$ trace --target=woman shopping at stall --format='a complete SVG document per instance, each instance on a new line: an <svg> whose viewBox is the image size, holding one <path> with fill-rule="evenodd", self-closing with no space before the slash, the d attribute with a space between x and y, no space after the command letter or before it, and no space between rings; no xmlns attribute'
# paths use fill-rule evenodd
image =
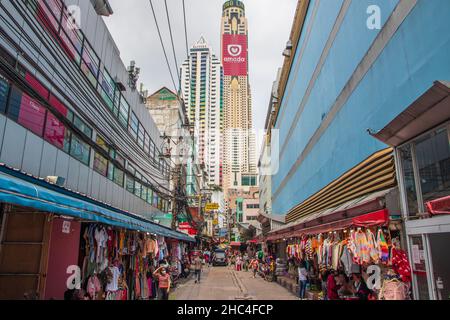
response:
<svg viewBox="0 0 450 320"><path fill-rule="evenodd" d="M170 287L171 285L170 275L167 271L165 267L161 266L152 274L158 279L159 294L160 300L168 300L169 298Z"/></svg>

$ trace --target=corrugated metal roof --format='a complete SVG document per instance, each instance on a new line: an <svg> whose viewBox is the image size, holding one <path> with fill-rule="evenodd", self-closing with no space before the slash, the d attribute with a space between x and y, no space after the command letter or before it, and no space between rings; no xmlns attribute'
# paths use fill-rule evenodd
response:
<svg viewBox="0 0 450 320"><path fill-rule="evenodd" d="M339 207L341 205L372 193L394 187L397 183L396 178L395 166L392 147L374 154L361 163L297 206L290 210L286 217L286 222L288 223L296 221L301 218L308 216L327 209Z"/></svg>

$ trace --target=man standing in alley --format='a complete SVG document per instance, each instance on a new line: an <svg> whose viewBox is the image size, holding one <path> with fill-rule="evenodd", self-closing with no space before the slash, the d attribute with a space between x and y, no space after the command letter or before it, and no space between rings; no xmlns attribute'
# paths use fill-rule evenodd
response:
<svg viewBox="0 0 450 320"><path fill-rule="evenodd" d="M200 283L200 277L202 269L202 260L200 256L198 254L194 260L195 278L195 283Z"/></svg>
<svg viewBox="0 0 450 320"><path fill-rule="evenodd" d="M256 275L258 271L259 266L259 262L258 259L255 258L251 260L250 265L251 268L253 272L253 278L256 278Z"/></svg>

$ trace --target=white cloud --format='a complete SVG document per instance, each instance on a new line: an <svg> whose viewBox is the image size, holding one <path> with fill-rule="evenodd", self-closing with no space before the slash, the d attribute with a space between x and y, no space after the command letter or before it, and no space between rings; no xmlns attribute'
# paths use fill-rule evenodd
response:
<svg viewBox="0 0 450 320"><path fill-rule="evenodd" d="M254 127L258 129L263 128L265 120L272 84L276 77L277 69L281 66L283 61L282 52L289 37L297 2L297 0L243 0L246 7L246 15L249 21L249 48L250 82L252 90ZM151 93L163 86L173 88L159 40L150 5L148 0L109 0L114 11L113 15L105 20L126 64L133 59L141 69L141 75L140 80ZM185 0L186 7L189 47L195 43L202 35L211 45L216 55L220 58L220 28L223 0ZM176 50L176 54L179 66L186 57L186 50L182 9L182 0L167 0ZM176 74L165 9L163 0L152 0L165 44L167 53L176 80Z"/></svg>

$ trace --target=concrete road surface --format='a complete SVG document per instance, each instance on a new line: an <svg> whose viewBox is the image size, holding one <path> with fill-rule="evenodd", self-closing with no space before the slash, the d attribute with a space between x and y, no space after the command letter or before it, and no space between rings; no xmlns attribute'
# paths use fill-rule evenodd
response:
<svg viewBox="0 0 450 320"><path fill-rule="evenodd" d="M205 267L202 273L200 283L196 285L193 278L184 284L181 284L171 295L170 300L299 300L292 293L274 282L267 282L258 276L254 279L251 272L247 272L243 271L237 272L228 267Z"/></svg>

